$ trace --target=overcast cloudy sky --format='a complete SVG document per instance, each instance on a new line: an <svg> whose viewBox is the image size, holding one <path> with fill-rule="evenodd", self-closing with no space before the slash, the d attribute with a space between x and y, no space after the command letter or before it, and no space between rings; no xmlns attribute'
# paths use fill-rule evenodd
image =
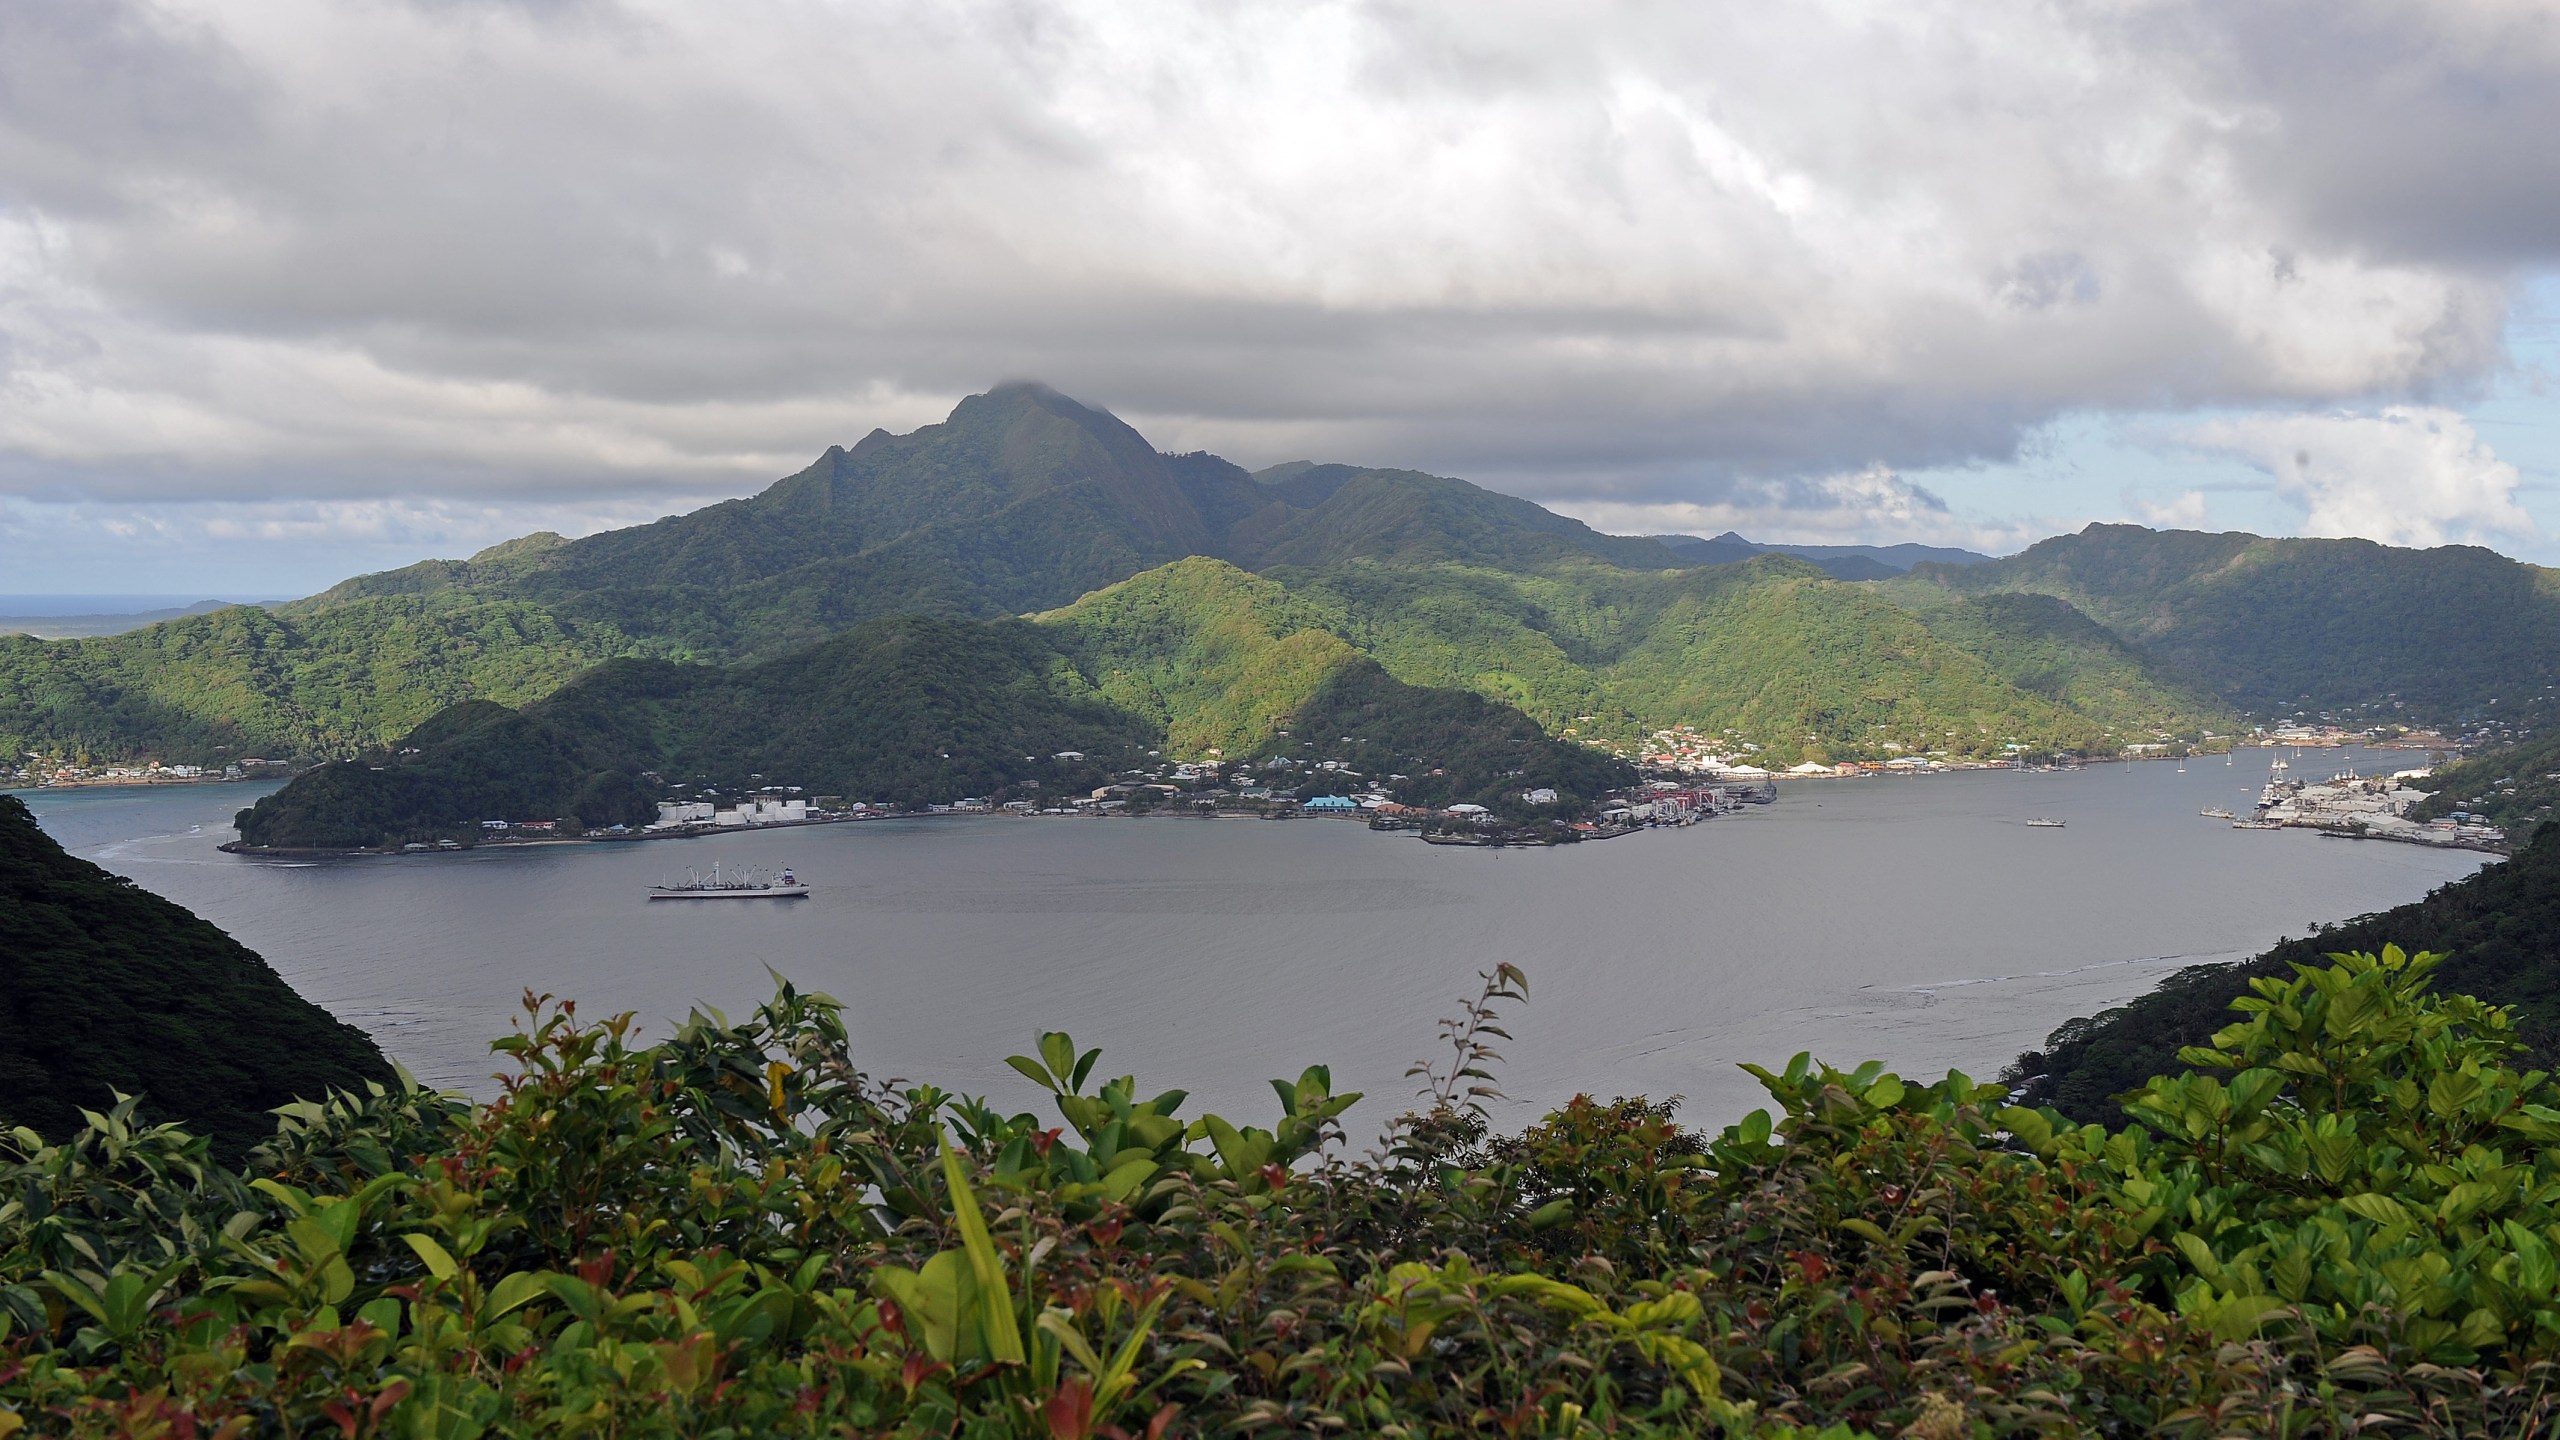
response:
<svg viewBox="0 0 2560 1440"><path fill-rule="evenodd" d="M1165 448L1401 464L1469 477L1625 530L1740 530L1764 538L1922 539L2004 549L2096 518L2496 547L2560 562L2560 9L2536 0L1884 0L1880 3L1276 3L516 0L12 0L0 5L0 590L299 594L352 571L470 549L533 528L591 530L758 488L831 443L938 419L958 395L1031 377L1122 414Z"/></svg>

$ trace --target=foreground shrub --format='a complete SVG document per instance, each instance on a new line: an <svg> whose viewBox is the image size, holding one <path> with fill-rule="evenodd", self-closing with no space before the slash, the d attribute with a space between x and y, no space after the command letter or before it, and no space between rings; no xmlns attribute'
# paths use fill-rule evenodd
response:
<svg viewBox="0 0 2560 1440"><path fill-rule="evenodd" d="M2426 990L2433 958L2385 950L2259 983L2240 1021L2129 1099L2127 1128L2076 1127L1956 1073L1930 1085L1798 1059L1761 1077L1776 1105L1710 1138L1681 1130L1671 1104L1578 1099L1516 1137L1487 1131L1499 1008L1525 998L1525 979L1503 966L1449 1026L1450 1059L1421 1071L1425 1101L1365 1157L1347 1154L1329 1071L1280 1082L1269 1129L1183 1113L1187 1096L1100 1073L1098 1052L1051 1033L1012 1065L1047 1094L1048 1118L921 1086L892 1091L854 1066L836 1002L787 987L742 1024L700 1015L659 1045L531 996L501 1095L483 1107L387 1088L291 1108L244 1172L213 1165L200 1138L135 1125L128 1103L60 1145L20 1131L0 1162L0 1435L931 1435L1083 1437L1278 1433L1605 1435L2523 1434L2542 1426L2560 1327L2555 1098L2548 1076L2516 1070L2512 1020L2494 1006Z"/></svg>

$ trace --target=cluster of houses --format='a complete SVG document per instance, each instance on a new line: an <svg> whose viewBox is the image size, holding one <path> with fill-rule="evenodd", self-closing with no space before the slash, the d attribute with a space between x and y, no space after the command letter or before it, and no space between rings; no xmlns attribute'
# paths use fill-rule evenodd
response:
<svg viewBox="0 0 2560 1440"><path fill-rule="evenodd" d="M2005 768L2007 761L1971 762L1903 754L1878 762L1804 762L1777 772L1756 762L1760 746L1728 737L1711 737L1683 724L1653 732L1630 754L1621 753L1649 772L1703 777L1726 782L1758 783L1779 774L1805 778L1861 776L1871 774L1921 774L1956 769ZM2005 747L2014 752L2022 746Z"/></svg>
<svg viewBox="0 0 2560 1440"><path fill-rule="evenodd" d="M180 783L200 783L251 778L289 768L285 762L253 758L233 762L217 768L187 764L165 764L155 761L99 766L79 765L29 752L24 766L0 766L0 785L34 787L136 785Z"/></svg>
<svg viewBox="0 0 2560 1440"><path fill-rule="evenodd" d="M1703 735L1689 725L1680 725L1652 732L1628 758L1647 770L1752 781L1768 779L1771 773L1748 758L1760 749L1756 744Z"/></svg>

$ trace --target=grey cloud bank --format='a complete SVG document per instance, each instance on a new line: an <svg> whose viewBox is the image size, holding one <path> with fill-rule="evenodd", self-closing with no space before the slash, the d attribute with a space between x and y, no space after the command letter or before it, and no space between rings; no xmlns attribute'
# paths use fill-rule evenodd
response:
<svg viewBox="0 0 2560 1440"><path fill-rule="evenodd" d="M1120 412L1161 444L1266 461L1311 454L1453 472L1597 515L1771 517L1913 534L1952 523L1898 473L2009 455L2041 424L2076 411L2266 410L2260 438L2305 419L2333 449L2359 423L2410 436L2409 407L2457 403L2500 374L2510 301L2560 243L2560 22L2541 6L2240 3L1753 5L1298 4L770 4L21 0L0 10L0 485L19 517L311 504L311 524L525 507L617 517L660 500L753 487L878 424L907 429L999 378L1031 375ZM2452 457L2464 479L2398 487L2388 466L2275 475L2321 521L2415 536L2513 528L2512 476L2451 442L2395 452Z"/></svg>

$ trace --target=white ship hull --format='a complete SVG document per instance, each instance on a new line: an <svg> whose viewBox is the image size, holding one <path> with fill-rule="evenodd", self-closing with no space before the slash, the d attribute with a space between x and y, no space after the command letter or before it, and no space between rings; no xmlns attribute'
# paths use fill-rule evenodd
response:
<svg viewBox="0 0 2560 1440"><path fill-rule="evenodd" d="M787 886L686 889L652 888L648 897L651 901L674 900L761 899L806 897L810 890L806 885Z"/></svg>

